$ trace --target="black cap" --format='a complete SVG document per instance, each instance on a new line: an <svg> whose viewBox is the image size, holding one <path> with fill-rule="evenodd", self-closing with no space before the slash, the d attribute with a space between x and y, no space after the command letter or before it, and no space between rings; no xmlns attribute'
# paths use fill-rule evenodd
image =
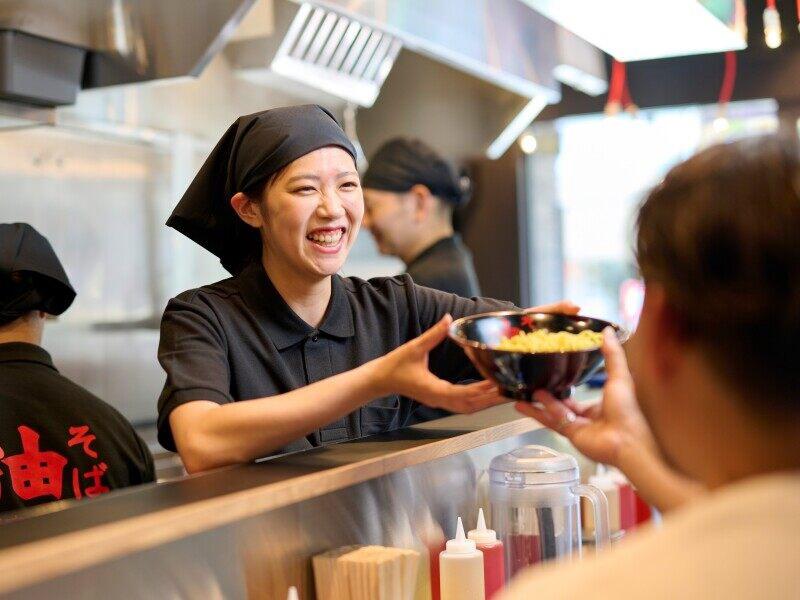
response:
<svg viewBox="0 0 800 600"><path fill-rule="evenodd" d="M355 159L356 153L352 144L331 113L318 105L303 105L272 109L237 118L214 148L167 221L167 225L179 231L220 258L222 264L229 272L236 274L252 261L261 244L258 231L242 221L230 205L230 199L238 192L246 191L263 182L293 161L315 150L328 146L339 146Z"/></svg>
<svg viewBox="0 0 800 600"><path fill-rule="evenodd" d="M29 224L23 223L1 223L0 228L0 325L8 323L34 310L40 310L53 315L58 315L66 311L75 299L76 294L58 258L48 240Z"/></svg>
<svg viewBox="0 0 800 600"><path fill-rule="evenodd" d="M464 202L465 196L451 165L421 140L401 137L392 139L379 148L370 161L369 166L362 179L362 187L401 193L409 191L414 185L425 185L433 195L457 206Z"/></svg>

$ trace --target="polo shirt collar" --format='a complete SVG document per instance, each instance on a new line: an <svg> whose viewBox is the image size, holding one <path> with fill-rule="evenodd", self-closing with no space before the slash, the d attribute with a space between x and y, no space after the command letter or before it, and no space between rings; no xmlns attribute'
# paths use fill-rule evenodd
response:
<svg viewBox="0 0 800 600"><path fill-rule="evenodd" d="M56 370L51 357L49 353L41 347L37 345L21 342L9 342L7 343L0 343L0 363L13 362L23 362L38 363L50 368Z"/></svg>
<svg viewBox="0 0 800 600"><path fill-rule="evenodd" d="M333 275L331 299L323 320L318 329L314 328L298 316L289 306L274 286L260 263L253 263L244 269L236 278L238 287L244 300L257 317L271 340L279 350L287 348L320 331L329 336L337 338L347 338L355 335L354 321L349 299L344 283L339 275Z"/></svg>

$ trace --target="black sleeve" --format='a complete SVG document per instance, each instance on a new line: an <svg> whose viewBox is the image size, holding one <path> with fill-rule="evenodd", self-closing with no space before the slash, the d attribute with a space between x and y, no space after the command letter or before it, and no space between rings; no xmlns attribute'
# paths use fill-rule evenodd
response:
<svg viewBox="0 0 800 600"><path fill-rule="evenodd" d="M181 296L169 301L162 318L158 355L158 359L166 374L166 382L158 402L158 440L166 449L175 451L175 444L169 424L169 415L179 405L197 400L206 400L222 404L234 401L230 394L230 377L225 336L214 313L208 305L195 295Z"/></svg>
<svg viewBox="0 0 800 600"><path fill-rule="evenodd" d="M421 331L425 331L439 321L448 312L454 320L466 316L487 312L518 309L513 303L486 298L465 298L414 284L414 296ZM448 339L430 353L430 369L437 376L452 382L459 382L481 378L460 347Z"/></svg>

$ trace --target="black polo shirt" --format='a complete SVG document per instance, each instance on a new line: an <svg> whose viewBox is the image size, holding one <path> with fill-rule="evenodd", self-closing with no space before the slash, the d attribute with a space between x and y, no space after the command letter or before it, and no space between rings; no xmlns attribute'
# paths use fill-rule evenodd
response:
<svg viewBox="0 0 800 600"><path fill-rule="evenodd" d="M0 344L0 510L4 511L67 498L91 497L119 488L155 480L153 459L147 447L124 417L115 409L60 374L54 366L49 354L39 346L15 342Z"/></svg>
<svg viewBox="0 0 800 600"><path fill-rule="evenodd" d="M463 243L458 234L441 239L426 249L407 265L407 272L415 283L468 298L480 296L480 291L477 277L470 252Z"/></svg>
<svg viewBox="0 0 800 600"><path fill-rule="evenodd" d="M468 299L415 285L408 276L364 280L333 275L331 301L319 328L313 328L294 313L274 287L260 264L253 264L233 278L181 294L169 302L162 319L158 358L168 377L158 404L159 441L167 449L176 450L168 418L174 407L195 400L208 400L222 404L242 400L275 396L349 370L385 354L422 333L448 312L455 317L512 307L509 303L485 299ZM278 451L287 452L391 430L428 418L417 402L396 395L380 398ZM454 383L479 377L460 348L447 340L430 354L431 372Z"/></svg>

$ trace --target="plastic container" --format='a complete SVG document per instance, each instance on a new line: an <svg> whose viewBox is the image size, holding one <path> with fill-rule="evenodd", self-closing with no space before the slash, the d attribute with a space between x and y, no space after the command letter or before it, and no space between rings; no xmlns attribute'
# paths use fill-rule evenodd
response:
<svg viewBox="0 0 800 600"><path fill-rule="evenodd" d="M476 543L477 547L483 554L485 597L489 600L505 586L505 555L503 543L497 539L496 531L486 528L484 512L480 507L478 518L477 527L468 533L468 538Z"/></svg>
<svg viewBox="0 0 800 600"><path fill-rule="evenodd" d="M440 600L485 600L485 592L483 558L482 552L477 549L475 542L466 538L461 518L458 517L456 537L447 541L446 548L439 556L440 568Z"/></svg>
<svg viewBox="0 0 800 600"><path fill-rule="evenodd" d="M576 458L544 446L530 445L496 457L490 462L490 476L491 522L504 544L506 556L505 568L508 579L522 568L545 561L581 555L581 521L580 496L589 497L594 512L596 547L602 547L609 543L607 500L602 491L591 485L581 485Z"/></svg>

